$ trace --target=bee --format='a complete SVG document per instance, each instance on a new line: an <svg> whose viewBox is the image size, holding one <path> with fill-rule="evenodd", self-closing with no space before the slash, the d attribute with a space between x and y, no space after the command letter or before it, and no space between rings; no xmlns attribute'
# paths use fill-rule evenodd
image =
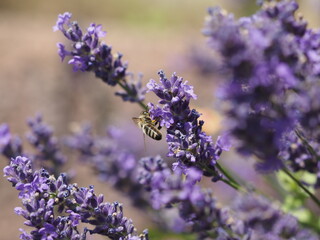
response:
<svg viewBox="0 0 320 240"><path fill-rule="evenodd" d="M133 117L132 120L137 124L140 129L142 129L143 133L153 139L158 141L162 139L162 135L160 131L161 127L158 121L156 120L152 120L150 116L148 111L143 111L140 115L139 117ZM158 123L158 128L157 126Z"/></svg>

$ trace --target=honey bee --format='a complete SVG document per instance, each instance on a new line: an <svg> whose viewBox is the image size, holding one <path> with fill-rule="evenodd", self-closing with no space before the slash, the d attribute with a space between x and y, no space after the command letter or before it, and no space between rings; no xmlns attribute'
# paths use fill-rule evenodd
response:
<svg viewBox="0 0 320 240"><path fill-rule="evenodd" d="M161 127L158 121L156 120L152 120L150 116L148 111L143 111L140 115L139 117L133 117L132 120L137 124L140 129L142 129L143 133L153 139L158 141L162 139L162 135L160 131ZM158 123L158 128L157 126Z"/></svg>

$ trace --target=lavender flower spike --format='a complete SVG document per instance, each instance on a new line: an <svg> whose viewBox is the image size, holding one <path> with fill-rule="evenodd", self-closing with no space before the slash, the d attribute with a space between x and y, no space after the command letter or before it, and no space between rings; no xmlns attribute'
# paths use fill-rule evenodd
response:
<svg viewBox="0 0 320 240"><path fill-rule="evenodd" d="M148 104L150 115L153 119L159 120L161 126L166 126L167 130L166 140L168 144L169 148L168 156L178 159L175 166L185 168L189 166L193 166L206 171L207 175L217 178L218 174L215 168L215 164L221 153L222 149L219 145L215 146L212 141L211 136L206 135L206 133L202 131L202 127L205 122L197 119L201 116L195 109L190 109L189 104L190 100L197 98L193 90L193 86L187 84L187 81L183 82L183 79L175 74L174 73L169 80L161 70L159 73L160 79L160 84L153 80L151 80L147 85L148 91L152 91L160 98L159 102L162 106L156 106L151 103Z"/></svg>
<svg viewBox="0 0 320 240"><path fill-rule="evenodd" d="M119 134L113 134L113 128L109 128L105 136L94 136L90 125L84 125L80 131L67 138L66 144L70 147L78 151L80 160L86 163L92 167L100 180L110 183L116 190L127 194L130 198L134 205L143 208L145 208L149 206L145 197L145 192L142 185L138 183L136 177L137 173L137 160L133 153L122 147L124 143L120 141Z"/></svg>
<svg viewBox="0 0 320 240"><path fill-rule="evenodd" d="M200 188L198 184L194 184L201 176L201 172L193 168L189 168L186 179L182 177L181 172L178 174L171 171L161 157L158 156L154 158L143 158L140 162L140 172L139 177L140 183L144 185L150 193L151 197L152 205L155 209L177 207L181 218L186 222L191 232L196 233L199 239L247 240L264 239L285 239L318 240L319 238L314 234L306 229L300 227L296 218L281 211L265 198L252 194L238 195L234 204L228 207L221 208L209 190Z"/></svg>
<svg viewBox="0 0 320 240"><path fill-rule="evenodd" d="M144 185L149 192L153 208L157 209L166 208L164 207L170 208L174 206L178 208L180 217L184 220L189 230L190 231L197 234L199 239L209 239L210 236L213 239L241 239L239 238L231 238L237 235L236 233L232 233L229 225L228 224L229 218L226 213L222 211L217 205L215 200L211 192L202 190L199 185L194 183L200 179L202 175L201 171L194 168L188 168L187 177L184 179L181 172L177 174L172 172L160 156L152 158L148 157L141 159L140 164L140 172L139 177L140 183ZM225 232L228 238L221 238L221 232ZM226 232L230 232L230 235Z"/></svg>
<svg viewBox="0 0 320 240"><path fill-rule="evenodd" d="M320 240L317 236L308 230L300 227L298 222L296 218L292 216L281 211L278 207L273 204L267 199L261 196L256 195L252 194L248 194L244 195L238 195L232 206L233 213L233 217L242 219L243 229L251 229L250 239L289 239L312 240Z"/></svg>
<svg viewBox="0 0 320 240"><path fill-rule="evenodd" d="M49 126L44 123L43 122L41 115L37 115L34 119L28 119L28 124L31 130L27 135L28 141L37 149L38 153L31 157L42 167L45 167L48 171L56 176L60 173L60 169L66 161L65 156L61 152L59 147L57 138L53 136L53 129Z"/></svg>
<svg viewBox="0 0 320 240"><path fill-rule="evenodd" d="M86 239L86 233L103 235L113 239L126 240L130 239L145 240L149 239L147 231L138 236L131 220L123 216L123 208L121 204L103 202L103 195L96 196L93 187L85 188L80 188L75 184L69 184L66 182L67 178L65 174L61 174L57 179L49 174L45 169L34 171L33 172L30 159L23 157L17 157L11 161L10 165L4 168L4 174L17 190L20 191L19 196L22 200L23 206L15 208L15 212L27 219L24 224L35 229L28 233L23 230L20 239L63 239L82 240ZM94 227L91 229L85 228L81 234L78 228L81 222L86 223Z"/></svg>
<svg viewBox="0 0 320 240"><path fill-rule="evenodd" d="M59 239L64 238L77 240L81 240L77 227L80 215L73 212L67 212L67 215L63 216L56 216L55 210L64 205L67 198L69 196L70 190L65 182L65 178L62 174L57 180L53 177L50 177L47 171L43 170L33 172L31 162L28 158L22 157L17 157L11 161L10 165L4 168L4 174L16 189L20 191L19 196L22 200L24 208L20 207L15 208L16 214L23 216L26 220L25 225L35 228L30 233L24 232L20 235L20 239Z"/></svg>
<svg viewBox="0 0 320 240"><path fill-rule="evenodd" d="M71 22L71 13L67 12L59 15L56 24L53 28L54 31L60 30L67 39L71 41L72 45L69 51L63 43L57 43L59 56L60 56L62 61L67 57L71 57L71 59L67 62L72 65L74 71L85 71L94 72L96 76L106 83L112 86L119 84L125 91L125 93L119 92L116 94L122 97L124 101L139 102L141 105L145 95L145 90L141 83L141 78L137 81L131 80L129 84L126 79L127 73L127 64L122 62L122 54L112 54L111 47L101 42L101 38L105 36L106 32L102 30L102 26L91 23L86 32L82 31L77 22Z"/></svg>
<svg viewBox="0 0 320 240"><path fill-rule="evenodd" d="M298 124L298 110L290 107L290 99L294 98L301 93L300 85L308 79L319 75L319 61L314 57L319 47L314 40L317 35L307 29L306 21L297 17L295 13L298 8L296 1L290 0L277 1L271 0L265 2L260 10L252 16L235 19L233 15L228 13L218 7L209 9L209 15L206 22L204 32L209 37L209 44L221 58L221 68L229 74L226 82L220 89L220 96L224 101L229 103L225 113L228 118L228 131L238 140L237 145L238 151L245 155L256 155L260 161L256 163L256 168L261 172L271 172L283 168L284 162L277 156L282 147L281 137L296 128Z"/></svg>
<svg viewBox="0 0 320 240"><path fill-rule="evenodd" d="M21 139L19 137L13 136L11 135L9 127L7 124L3 124L1 125L0 126L0 153L10 160L12 157L16 157L17 156L22 155L23 151Z"/></svg>

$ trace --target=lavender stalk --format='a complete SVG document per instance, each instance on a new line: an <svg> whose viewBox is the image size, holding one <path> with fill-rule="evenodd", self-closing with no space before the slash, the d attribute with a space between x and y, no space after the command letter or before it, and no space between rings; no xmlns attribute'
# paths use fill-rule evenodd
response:
<svg viewBox="0 0 320 240"><path fill-rule="evenodd" d="M127 66L121 62L121 54L114 59L111 53L111 48L105 44L100 42L100 38L105 36L105 32L101 30L101 25L91 24L86 33L84 34L76 22L71 22L71 13L60 14L54 30L60 30L68 40L72 41L72 50L66 50L65 45L58 43L59 55L63 61L66 57L71 57L68 63L73 65L75 71L90 71L95 72L95 75L111 86L118 85L124 89L126 93L115 93L127 101L136 102L144 109L148 109L152 117L159 119L162 126L166 126L167 130L167 140L169 147L169 151L168 155L177 159L176 166L184 168L194 165L205 171L205 174L212 177L213 181L218 181L222 176L215 167L216 162L221 153L223 148L219 144L213 145L211 137L206 135L201 129L204 122L198 120L200 114L194 109L191 110L188 105L191 98L196 98L192 86L182 83L182 79L177 76L173 75L171 79L171 83L166 79L164 73L160 71L159 75L163 84L168 84L164 87L156 84L152 79L148 85L149 91L153 91L162 99L160 103L165 105L162 111L151 103L146 106L143 102L145 91L141 84L141 80L137 82L128 83L126 70ZM223 181L231 186L238 189L240 185L228 175L224 175L227 179ZM186 138L180 142L179 138ZM190 133L183 133L188 130ZM168 92L160 93L164 90Z"/></svg>
<svg viewBox="0 0 320 240"><path fill-rule="evenodd" d="M103 195L96 196L93 187L85 188L80 188L75 184L68 184L65 175L61 174L57 179L51 175L44 169L35 171L32 170L32 163L28 158L22 157L17 157L10 162L10 165L4 168L4 173L8 180L18 191L24 207L16 207L15 212L26 219L25 224L34 229L28 234L24 229L20 239L71 239L75 240L86 239L86 233L103 235L112 239L127 240L148 240L148 234L146 229L143 234L138 235L131 220L123 216L123 209L122 205L116 202L112 203L103 202ZM80 232L79 227L80 222L89 224L92 228L87 228Z"/></svg>
<svg viewBox="0 0 320 240"><path fill-rule="evenodd" d="M320 206L320 200L311 192L297 179L295 177L288 169L284 168L281 170L288 176L310 197L314 203L316 203L319 208Z"/></svg>
<svg viewBox="0 0 320 240"><path fill-rule="evenodd" d="M62 168L66 161L66 157L62 153L59 146L57 138L53 136L53 129L49 126L44 123L42 119L41 115L38 115L34 118L29 118L27 122L31 130L31 131L27 133L27 138L30 144L34 146L34 147L38 152L35 154L28 156L34 161L34 165L38 164L38 167L43 167L47 169L51 173L58 177L60 173Z"/></svg>
<svg viewBox="0 0 320 240"><path fill-rule="evenodd" d="M210 8L204 32L208 38L210 47L219 55L221 68L228 74L218 92L221 99L229 105L225 110L227 130L236 141L236 147L239 153L245 156L253 155L257 157L256 168L260 173L268 173L284 169L289 169L294 172L303 171L313 174L316 178L316 182L312 184L317 189L320 185L320 165L318 164L319 134L318 128L319 124L319 70L320 62L318 57L320 52L319 31L307 28L307 22L300 16L295 15L299 7L296 1L290 0L277 1L271 0L264 2L260 10L252 16L236 19L230 14L218 7ZM298 131L302 133L297 137L292 134ZM303 136L302 142L297 140Z"/></svg>
<svg viewBox="0 0 320 240"><path fill-rule="evenodd" d="M8 125L6 124L1 124L0 127L0 153L9 160L14 157L16 157L20 155L23 155L23 149L22 142L20 138L16 136L12 136Z"/></svg>
<svg viewBox="0 0 320 240"><path fill-rule="evenodd" d="M87 28L87 32L82 31L77 22L71 22L71 13L65 12L64 14L60 14L56 24L53 28L54 31L60 30L63 34L71 43L71 49L67 50L64 44L58 43L59 52L62 62L67 56L72 58L67 62L72 65L74 71L85 71L94 72L96 76L106 83L111 86L119 85L125 92L116 92L116 95L120 96L125 101L136 102L145 110L146 106L143 102L145 95L145 90L142 85L140 77L136 82L133 78L133 75L127 73L127 64L122 62L122 54L113 55L111 47L101 42L100 38L105 36L106 32L102 31L102 26L93 23ZM131 77L131 81L127 80L128 76Z"/></svg>

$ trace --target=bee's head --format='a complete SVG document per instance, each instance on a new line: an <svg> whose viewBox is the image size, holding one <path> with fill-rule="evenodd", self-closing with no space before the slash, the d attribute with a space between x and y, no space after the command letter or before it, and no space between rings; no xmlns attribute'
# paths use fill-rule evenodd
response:
<svg viewBox="0 0 320 240"><path fill-rule="evenodd" d="M148 115L150 113L147 111L142 111L142 115Z"/></svg>

